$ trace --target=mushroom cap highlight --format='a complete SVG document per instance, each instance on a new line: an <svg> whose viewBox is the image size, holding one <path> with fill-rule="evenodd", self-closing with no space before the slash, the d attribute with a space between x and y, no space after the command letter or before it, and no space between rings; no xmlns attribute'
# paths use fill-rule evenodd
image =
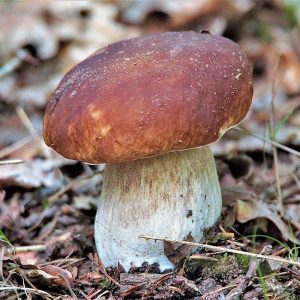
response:
<svg viewBox="0 0 300 300"><path fill-rule="evenodd" d="M186 32L166 32L117 42L99 50L74 67L65 75L47 103L44 124L43 133L46 144L65 157L91 163L109 163L127 161L154 156L169 152L204 146L217 140L226 130L240 122L245 116L251 104L253 91L252 82L252 68L245 54L237 44L226 38L206 33Z"/></svg>

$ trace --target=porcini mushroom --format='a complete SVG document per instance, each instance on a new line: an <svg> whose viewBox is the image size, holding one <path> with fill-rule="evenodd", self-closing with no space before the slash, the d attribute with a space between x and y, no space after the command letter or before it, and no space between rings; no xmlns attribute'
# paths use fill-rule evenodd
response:
<svg viewBox="0 0 300 300"><path fill-rule="evenodd" d="M183 240L189 237L200 242L204 230L215 223L221 212L221 194L214 159L208 145L219 139L226 130L238 123L245 117L252 100L252 70L245 54L238 45L226 38L205 33L187 32L167 32L118 42L96 52L69 71L64 77L48 102L45 115L43 136L47 144L65 157L89 163L106 163L103 186L95 224L95 239L98 252L105 266L115 266L119 263L127 270L132 266L140 266L143 262L158 263L162 271L173 266L164 253L163 243L138 239L141 234Z"/></svg>

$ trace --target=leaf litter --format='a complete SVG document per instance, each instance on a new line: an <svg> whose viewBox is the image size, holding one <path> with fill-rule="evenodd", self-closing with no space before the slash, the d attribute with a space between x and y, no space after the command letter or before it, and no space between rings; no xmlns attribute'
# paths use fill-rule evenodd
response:
<svg viewBox="0 0 300 300"><path fill-rule="evenodd" d="M0 158L2 162L0 166L0 299L30 299L36 297L47 299L240 299L295 299L300 295L300 269L296 265L288 264L284 260L299 262L298 246L300 235L300 161L298 157L300 141L300 85L299 10L293 1L244 1L243 5L228 0L208 1L199 0L188 4L184 1L165 2L150 0L145 3L133 1L71 1L43 1L34 5L30 2L1 2L0 7L1 16L0 53ZM199 246L192 254L177 243L169 242L169 250L176 261L176 267L171 273L160 274L156 265L145 265L125 273L121 267L106 270L96 254L93 238L93 226L97 203L101 191L103 167L88 166L64 159L45 149L40 138L44 105L51 92L68 69L97 49L117 40L165 30L200 30L204 28L214 33L225 35L240 43L253 63L255 92L251 111L241 125L242 130L231 129L218 143L211 145L216 156L223 197L223 215L218 225L206 233L205 243L219 247L218 253ZM274 102L274 120L276 131L276 141L291 151L278 150L279 175L283 206L283 215L278 212L275 173L269 124L272 101ZM230 252L230 250L275 256L283 261L274 266L269 259L252 259ZM275 94L272 100L272 85L274 81ZM16 164L7 164L13 160L21 160ZM20 106L26 114L20 117Z"/></svg>

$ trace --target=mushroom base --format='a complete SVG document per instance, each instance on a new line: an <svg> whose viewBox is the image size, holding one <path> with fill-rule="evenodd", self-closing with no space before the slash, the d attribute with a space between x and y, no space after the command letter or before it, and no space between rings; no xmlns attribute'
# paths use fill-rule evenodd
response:
<svg viewBox="0 0 300 300"><path fill-rule="evenodd" d="M120 263L127 272L132 266L139 267L145 262L150 264L158 263L161 271L174 267L164 253L164 243L160 241L152 241L140 239L139 235L146 235L181 240L191 237L198 243L203 236L203 230L213 225L220 215L222 203L220 187L216 170L214 158L208 146L199 148L169 153L160 156L129 162L114 164L107 164L104 173L104 181L95 223L95 239L98 253L105 267L116 266Z"/></svg>

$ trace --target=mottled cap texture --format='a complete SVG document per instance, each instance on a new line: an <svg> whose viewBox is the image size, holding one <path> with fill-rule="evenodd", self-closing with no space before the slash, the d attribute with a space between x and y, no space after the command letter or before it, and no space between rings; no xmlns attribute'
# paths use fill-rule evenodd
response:
<svg viewBox="0 0 300 300"><path fill-rule="evenodd" d="M43 133L46 144L65 157L91 163L110 163L134 160L159 155L164 153L207 145L215 141L229 128L240 122L245 116L250 106L253 92L252 83L252 69L245 54L237 44L226 38L206 33L186 32L167 32L118 42L99 50L77 65L66 74L50 98L46 108Z"/></svg>

